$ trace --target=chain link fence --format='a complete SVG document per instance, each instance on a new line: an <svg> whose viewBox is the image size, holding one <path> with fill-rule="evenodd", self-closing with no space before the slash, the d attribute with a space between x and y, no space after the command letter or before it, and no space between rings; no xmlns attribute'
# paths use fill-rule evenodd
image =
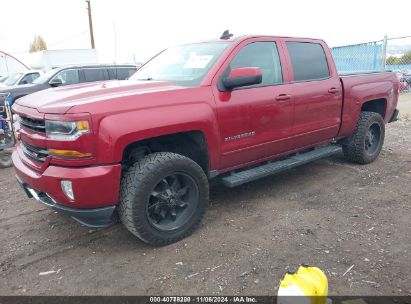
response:
<svg viewBox="0 0 411 304"><path fill-rule="evenodd" d="M382 40L350 45L335 47L331 48L337 69L340 72L379 71L388 70L396 72L400 81L400 91L404 93L411 91L411 36L405 36L403 37L389 38L385 37Z"/></svg>

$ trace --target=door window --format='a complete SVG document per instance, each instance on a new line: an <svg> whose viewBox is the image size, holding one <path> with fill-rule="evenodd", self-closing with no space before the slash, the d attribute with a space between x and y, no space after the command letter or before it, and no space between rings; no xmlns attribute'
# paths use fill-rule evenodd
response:
<svg viewBox="0 0 411 304"><path fill-rule="evenodd" d="M112 68L108 69L109 74L109 78L112 79L125 80L127 79L136 72L137 69L132 67L125 67L123 68Z"/></svg>
<svg viewBox="0 0 411 304"><path fill-rule="evenodd" d="M286 42L287 47L291 60L294 73L294 81L305 81L323 79L327 78L330 76L328 64L323 47L318 43L296 42Z"/></svg>
<svg viewBox="0 0 411 304"><path fill-rule="evenodd" d="M257 67L261 69L262 75L262 82L257 85L242 87L243 88L281 84L283 80L282 77L281 65L277 47L275 42L255 42L247 45L240 50L233 59L224 74L228 75L231 70L236 68L251 67Z"/></svg>
<svg viewBox="0 0 411 304"><path fill-rule="evenodd" d="M105 71L105 69L95 68L91 69L85 69L83 70L85 79L85 82L92 82L106 80Z"/></svg>

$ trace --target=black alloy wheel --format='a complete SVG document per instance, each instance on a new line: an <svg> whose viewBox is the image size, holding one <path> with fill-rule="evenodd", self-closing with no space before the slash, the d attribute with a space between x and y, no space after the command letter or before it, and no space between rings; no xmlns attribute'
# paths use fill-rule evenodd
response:
<svg viewBox="0 0 411 304"><path fill-rule="evenodd" d="M147 216L151 225L161 231L171 231L179 228L183 226L188 222L198 205L199 197L199 192L198 187L192 177L185 173L179 172L165 177L157 184L151 192L147 206Z"/></svg>

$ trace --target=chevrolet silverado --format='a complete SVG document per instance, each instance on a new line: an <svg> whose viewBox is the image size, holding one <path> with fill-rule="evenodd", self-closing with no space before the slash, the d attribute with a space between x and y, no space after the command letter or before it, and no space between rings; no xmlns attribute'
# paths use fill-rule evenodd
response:
<svg viewBox="0 0 411 304"><path fill-rule="evenodd" d="M12 108L18 119L15 125L18 142L12 157L17 179L27 195L54 209L68 214L81 223L91 227L105 227L118 217L130 232L145 242L155 245L165 245L179 240L191 234L201 221L209 198L209 180L218 178L225 186L232 187L342 151L349 161L364 164L374 161L380 153L384 139L386 123L396 120L399 83L395 74L390 72L376 72L339 75L328 47L323 40L272 36L249 36L233 37L224 34L220 39L177 46L165 50L146 63L129 80L88 83L45 90L16 100Z"/></svg>

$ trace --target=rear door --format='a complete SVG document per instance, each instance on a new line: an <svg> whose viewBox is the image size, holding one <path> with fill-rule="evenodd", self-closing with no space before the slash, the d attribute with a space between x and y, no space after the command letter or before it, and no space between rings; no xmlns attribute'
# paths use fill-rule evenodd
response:
<svg viewBox="0 0 411 304"><path fill-rule="evenodd" d="M323 142L329 141L337 135L340 125L341 119L342 97L342 90L340 80L336 72L331 55L328 51L327 47L322 41L298 39L285 39L285 46L291 77L293 101L294 101L294 124L292 148L297 149L314 145Z"/></svg>
<svg viewBox="0 0 411 304"><path fill-rule="evenodd" d="M283 53L278 39L273 38L247 39L239 44L220 69L213 81L213 91L216 98L218 123L220 130L220 135L222 154L220 162L220 169L226 169L236 167L267 158L273 155L281 154L290 148L293 108L291 95L291 85L284 82L287 71L283 64ZM230 70L243 67L259 67L262 72L262 83L257 85L240 87L229 92L221 92L218 88L217 82L228 74Z"/></svg>

